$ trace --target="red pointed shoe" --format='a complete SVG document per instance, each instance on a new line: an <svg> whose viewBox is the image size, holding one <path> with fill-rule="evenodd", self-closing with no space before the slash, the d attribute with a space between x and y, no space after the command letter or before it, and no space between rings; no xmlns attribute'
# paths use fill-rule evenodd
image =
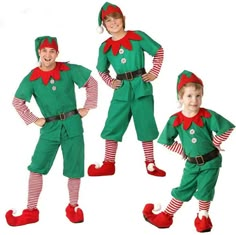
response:
<svg viewBox="0 0 236 235"><path fill-rule="evenodd" d="M22 215L18 216L14 216L13 214L13 210L9 210L6 214L5 216L7 221L8 225L13 226L19 226L28 224L38 222L39 218L39 210L35 208L35 209L30 210L28 209L23 210Z"/></svg>
<svg viewBox="0 0 236 235"><path fill-rule="evenodd" d="M155 166L155 162L151 162L145 161L147 172L149 174L155 176L163 177L166 176L166 172L160 169Z"/></svg>
<svg viewBox="0 0 236 235"><path fill-rule="evenodd" d="M88 169L88 175L91 176L103 176L114 175L115 171L115 162L108 162L104 161L102 166L100 167L94 164L90 165Z"/></svg>
<svg viewBox="0 0 236 235"><path fill-rule="evenodd" d="M168 228L172 225L173 221L173 216L170 215L164 212L160 212L159 214L152 213L155 211L156 211L153 204L146 204L143 210L143 214L146 221L147 221L153 225L159 228ZM160 210L160 208L156 210Z"/></svg>
<svg viewBox="0 0 236 235"><path fill-rule="evenodd" d="M84 217L82 209L79 208L77 204L77 206L72 206L71 204L68 204L67 208L66 206L66 215L69 220L73 223L80 223L84 221Z"/></svg>
<svg viewBox="0 0 236 235"><path fill-rule="evenodd" d="M213 226L212 227L212 223L208 215L207 211L202 210L202 211L199 212L194 222L195 227L198 232L210 232Z"/></svg>

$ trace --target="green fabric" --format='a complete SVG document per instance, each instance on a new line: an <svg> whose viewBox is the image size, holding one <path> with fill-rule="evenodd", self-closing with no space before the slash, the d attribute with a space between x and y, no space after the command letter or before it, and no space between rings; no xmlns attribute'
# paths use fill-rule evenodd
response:
<svg viewBox="0 0 236 235"><path fill-rule="evenodd" d="M181 201L188 201L194 196L197 200L208 201L212 201L214 197L215 191L215 187L218 179L219 173L219 168L214 168L206 170L202 170L199 166L189 163L191 167L186 167L183 174L180 185L179 187L172 189L171 194L173 197ZM221 161L221 157L217 159Z"/></svg>
<svg viewBox="0 0 236 235"><path fill-rule="evenodd" d="M173 126L173 123L176 117L175 116L171 116L168 121L158 139L158 143L168 145L172 145L177 137L178 135L180 139L185 153L185 154L191 157L195 157L196 156L205 154L211 151L215 148L212 142L213 138L213 131L217 135L221 135L230 129L234 127L234 124L233 124L219 114L213 111L208 109L211 114L211 118L202 118L205 126L201 127L198 126L193 122L188 130L183 130L182 124L176 127ZM195 139L198 141L196 143L192 143L193 139Z"/></svg>
<svg viewBox="0 0 236 235"><path fill-rule="evenodd" d="M230 129L236 127L232 123L219 114L213 111L208 109L211 115L211 118L202 118L205 126L200 127L193 123L191 125L188 130L184 130L182 124L176 127L173 126L173 123L176 117L172 115L167 122L157 141L161 144L168 145L172 145L176 139L176 138L180 138L185 154L190 157L194 157L205 154L216 148L213 144L213 132L217 135L221 135L226 132ZM186 160L184 171L180 185L180 186L172 190L172 196L179 200L184 201L189 201L193 195L199 200L209 201L213 199L214 195L214 188L218 177L219 169L222 164L222 158L221 154L216 158L207 162L203 165L200 166L195 164L190 163Z"/></svg>
<svg viewBox="0 0 236 235"><path fill-rule="evenodd" d="M71 68L67 71L60 71L61 79L52 83L49 82L46 86L43 84L41 78L34 81L29 80L31 73L28 74L23 80L19 86L15 94L15 97L31 102L30 101L33 95L39 107L41 112L44 117L49 117L53 116L73 110L77 108L75 90L75 83L79 89L84 86L90 76L91 71L83 66L71 64L66 64ZM42 138L50 140L59 140L60 138L61 126L64 125L69 136L72 137L79 135L83 132L82 122L78 115L75 115L67 119L61 121L57 121L46 123L41 129L40 135L41 133ZM53 87L56 87L56 90L53 90Z"/></svg>
<svg viewBox="0 0 236 235"><path fill-rule="evenodd" d="M145 68L145 56L144 52L148 53L149 55L154 56L161 47L161 45L156 42L148 36L148 35L141 31L134 31L142 37L142 40L132 40L131 42L132 46L132 50L128 50L123 47L121 48L125 51L122 53L118 53L115 57L110 49L107 53L102 52L106 43L101 44L99 49L99 53L97 65L97 70L101 72L107 72L111 65L117 74L122 74L129 71L134 71L141 68ZM124 80L121 87L115 90L114 89L113 99L117 100L128 101L129 97L129 92L132 88L136 99L140 97L151 95L153 94L153 89L151 83L143 82L142 77L140 76L131 81ZM126 63L122 63L122 59L126 58Z"/></svg>
<svg viewBox="0 0 236 235"><path fill-rule="evenodd" d="M61 146L62 153L63 157L63 175L70 178L80 178L84 176L84 142L83 135L81 134L75 137L70 138L65 128L62 124L60 134L60 140L54 141L45 139L41 136L38 142L34 153L32 157L31 163L28 167L28 170L41 174L47 174L50 170L52 166L59 148Z"/></svg>
<svg viewBox="0 0 236 235"><path fill-rule="evenodd" d="M133 117L135 128L137 135L138 140L143 141L151 141L157 138L159 133L157 127L154 116L154 105L153 96L147 96L137 99L132 98L128 101L124 101L114 100L112 101L108 112L108 116L106 121L105 126L101 134L101 137L108 140L121 141L124 134L132 117Z"/></svg>

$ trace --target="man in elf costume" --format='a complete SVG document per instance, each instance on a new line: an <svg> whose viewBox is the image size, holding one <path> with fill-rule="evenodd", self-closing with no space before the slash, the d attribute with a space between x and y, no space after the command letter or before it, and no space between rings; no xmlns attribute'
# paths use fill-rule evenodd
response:
<svg viewBox="0 0 236 235"><path fill-rule="evenodd" d="M98 21L100 32L103 32L102 22L111 37L102 43L99 49L99 53L97 65L97 69L101 77L108 86L114 89L113 97L110 106L107 119L103 130L101 136L105 141L105 158L101 167L93 164L88 167L88 176L100 176L113 175L115 172L115 160L118 143L122 141L122 137L126 131L132 116L133 118L138 140L142 142L145 158L146 169L148 174L155 176L165 176L165 172L156 167L154 160L153 145L153 140L157 138L159 134L154 115L154 105L153 90L151 82L158 77L163 61L163 48L146 34L141 31L125 31L125 18L120 8L113 4L106 2L102 7L99 13ZM153 68L148 72L145 71L145 60L144 51L153 57ZM111 65L117 74L115 79L112 78L109 71Z"/></svg>
<svg viewBox="0 0 236 235"><path fill-rule="evenodd" d="M202 102L203 90L203 82L194 73L184 70L178 77L177 88L179 101L183 106L183 110L170 117L157 142L162 144L170 150L182 155L186 162L181 181L179 187L173 189L171 193L173 197L165 210L159 213L158 212L160 209L155 209L153 203L146 204L143 210L143 214L146 220L152 224L160 228L166 228L170 227L173 221L173 216L182 205L185 202L189 201L193 196L199 200L199 212L194 222L197 232L207 232L212 230L212 224L208 212L215 193L215 189L222 161L221 150L221 143L226 140L236 126L214 111L200 107ZM175 140L178 135L182 144Z"/></svg>
<svg viewBox="0 0 236 235"><path fill-rule="evenodd" d="M56 37L46 36L42 36L35 39L35 47L37 58L40 59L40 65L32 70L21 82L16 92L13 100L13 104L17 112L27 125L33 123L41 127L39 139L32 157L31 164L27 167L30 172L28 192L28 202L27 207L20 216L14 216L11 209L6 214L7 223L11 226L18 226L37 222L39 219L39 211L37 206L43 183L43 175L47 174L51 168L59 147L61 146L63 157L63 175L68 177L69 203L66 208L66 215L69 220L74 223L83 222L84 218L82 209L78 207L78 200L81 177L84 177L84 144L82 118L87 115L90 109L96 108L97 104L97 82L91 75L91 71L83 66L61 62L55 62L59 52ZM83 108L77 110L76 103L76 99L74 87L75 85L79 88L86 88L87 98ZM33 95L41 111L43 118L36 117L29 109L25 102L30 102Z"/></svg>

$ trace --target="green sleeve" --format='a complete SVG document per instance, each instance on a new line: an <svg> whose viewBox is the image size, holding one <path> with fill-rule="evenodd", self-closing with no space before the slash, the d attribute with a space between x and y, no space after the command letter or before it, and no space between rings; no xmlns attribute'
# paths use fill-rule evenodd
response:
<svg viewBox="0 0 236 235"><path fill-rule="evenodd" d="M149 54L149 55L154 56L161 47L161 45L150 37L150 36L145 33L141 31L136 31L136 33L140 35L142 37L142 41L141 39L140 44L143 50Z"/></svg>
<svg viewBox="0 0 236 235"><path fill-rule="evenodd" d="M170 117L163 130L159 136L158 140L157 141L158 143L166 145L172 145L174 143L175 139L178 135L177 129L173 126L173 122L175 118L175 117L171 116L173 117Z"/></svg>
<svg viewBox="0 0 236 235"><path fill-rule="evenodd" d="M72 64L68 64L69 68L70 66L70 71L72 78L72 80L76 83L79 88L83 87L85 85L89 78L91 74L91 70L87 68L80 65Z"/></svg>
<svg viewBox="0 0 236 235"><path fill-rule="evenodd" d="M228 131L230 129L235 127L235 125L225 118L219 114L211 110L207 110L211 113L211 118L205 120L207 121L210 128L210 129L216 133L216 135L221 135Z"/></svg>
<svg viewBox="0 0 236 235"><path fill-rule="evenodd" d="M15 94L15 97L26 101L29 102L30 102L31 99L34 92L33 85L31 81L29 80L31 73L31 71L21 82Z"/></svg>
<svg viewBox="0 0 236 235"><path fill-rule="evenodd" d="M99 48L99 53L97 62L97 66L96 67L99 72L107 72L109 67L110 67L110 62L108 60L107 55L103 52L105 44L105 41L104 44L103 42Z"/></svg>

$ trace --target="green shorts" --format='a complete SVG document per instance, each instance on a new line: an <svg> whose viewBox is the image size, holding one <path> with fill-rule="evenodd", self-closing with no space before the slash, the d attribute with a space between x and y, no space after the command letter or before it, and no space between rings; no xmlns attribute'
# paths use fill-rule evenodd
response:
<svg viewBox="0 0 236 235"><path fill-rule="evenodd" d="M215 191L215 185L216 185L219 174L219 168L213 168L202 170L196 171L192 171L185 167L181 182L179 187L173 189L171 194L175 198L181 201L189 201L193 195L196 199L204 201L212 201L214 197Z"/></svg>
<svg viewBox="0 0 236 235"><path fill-rule="evenodd" d="M126 131L132 116L133 119L138 140L143 141L151 141L157 138L159 134L154 115L154 100L152 95L146 96L136 99L132 99L128 101L112 100L110 106L107 119L105 123L105 126L100 136L104 139L118 141L122 141L123 136Z"/></svg>
<svg viewBox="0 0 236 235"><path fill-rule="evenodd" d="M50 170L52 166L59 148L61 146L62 153L63 157L63 175L70 178L80 178L84 176L84 144L83 133L79 136L72 137L68 137L68 134L63 126L61 132L61 137L59 141L48 140L40 138L37 144L33 155L31 160L31 164L27 167L29 171L37 173L46 175Z"/></svg>

